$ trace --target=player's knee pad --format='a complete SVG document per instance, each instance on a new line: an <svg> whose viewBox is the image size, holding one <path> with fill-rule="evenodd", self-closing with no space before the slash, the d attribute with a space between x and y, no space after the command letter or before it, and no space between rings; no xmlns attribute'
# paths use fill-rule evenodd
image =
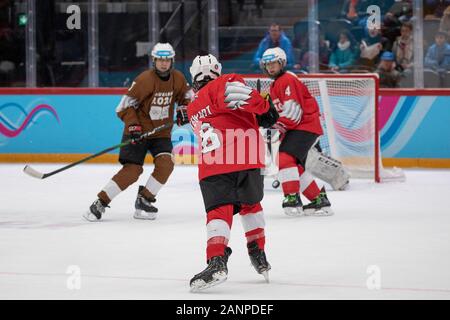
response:
<svg viewBox="0 0 450 320"><path fill-rule="evenodd" d="M125 190L127 187L136 182L141 174L142 174L143 170L142 166L135 164L127 163L129 164L124 164L121 170L112 178L117 184L121 190Z"/></svg>
<svg viewBox="0 0 450 320"><path fill-rule="evenodd" d="M210 210L207 213L207 223L208 223L213 220L222 220L226 222L229 226L231 228L233 220L234 206L231 204L226 204L228 205L223 205Z"/></svg>
<svg viewBox="0 0 450 320"><path fill-rule="evenodd" d="M297 166L297 161L296 157L288 153L284 152L279 152L279 167L280 169Z"/></svg>
<svg viewBox="0 0 450 320"><path fill-rule="evenodd" d="M153 172L152 175L156 180L162 184L166 183L174 168L174 164L173 155L170 153L159 153L154 159L154 163L155 167Z"/></svg>
<svg viewBox="0 0 450 320"><path fill-rule="evenodd" d="M255 203L257 204L242 204L241 206L240 215L253 214L258 213L263 211L263 209L260 203Z"/></svg>

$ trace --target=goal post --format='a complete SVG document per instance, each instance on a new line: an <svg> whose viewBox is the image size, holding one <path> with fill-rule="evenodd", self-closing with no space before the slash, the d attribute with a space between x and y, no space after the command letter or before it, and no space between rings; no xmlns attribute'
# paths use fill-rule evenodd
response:
<svg viewBox="0 0 450 320"><path fill-rule="evenodd" d="M392 180L404 180L403 172L384 169L382 164L381 155L379 129L379 79L377 74L366 73L362 74L298 74L298 78L307 86L310 92L316 99L320 108L322 126L325 134L319 140L324 153L342 162L350 172L352 178L370 178L377 182ZM261 92L269 92L272 80L264 75L243 75L248 85L256 88L257 78L261 83Z"/></svg>

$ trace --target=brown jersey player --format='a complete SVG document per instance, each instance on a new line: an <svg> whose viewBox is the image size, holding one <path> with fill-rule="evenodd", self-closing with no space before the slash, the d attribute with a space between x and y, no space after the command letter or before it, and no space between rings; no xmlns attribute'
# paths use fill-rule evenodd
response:
<svg viewBox="0 0 450 320"><path fill-rule="evenodd" d="M134 218L152 220L156 218L157 209L152 205L156 200L156 195L168 179L173 170L174 164L172 155L171 126L145 139L139 139L142 134L148 132L157 127L166 124L173 124L174 104L178 103L177 120L178 124L185 124L182 120L186 115L185 107L189 102L187 81L182 73L173 69L175 52L169 43L157 43L151 53L153 61L153 68L142 73L137 77L121 100L116 110L118 116L124 123L124 130L122 140L134 139L132 143L120 148L119 161L123 166L103 188L98 194L98 199L91 205L89 211L83 215L88 221L96 221L100 220L105 209L116 196L138 180L143 171L144 160L148 151L152 154L154 161L154 170L144 186L140 186L135 203L135 210Z"/></svg>

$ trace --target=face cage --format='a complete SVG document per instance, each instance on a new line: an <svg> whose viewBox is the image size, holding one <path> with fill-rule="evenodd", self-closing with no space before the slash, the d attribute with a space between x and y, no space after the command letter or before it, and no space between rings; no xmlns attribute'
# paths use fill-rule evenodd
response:
<svg viewBox="0 0 450 320"><path fill-rule="evenodd" d="M152 64L155 71L159 76L164 77L168 76L173 68L174 64L175 58L169 58L171 61L171 65L169 69L167 71L163 72L159 71L156 67L156 60L157 58L153 56L152 57ZM160 57L159 59L161 59Z"/></svg>
<svg viewBox="0 0 450 320"><path fill-rule="evenodd" d="M276 61L280 64L281 68L279 72L278 73L274 75L270 75L267 70L266 65L266 63L262 63L260 67L264 73L272 79L276 79L282 75L285 71L286 64L285 63L283 67L283 63L280 58Z"/></svg>

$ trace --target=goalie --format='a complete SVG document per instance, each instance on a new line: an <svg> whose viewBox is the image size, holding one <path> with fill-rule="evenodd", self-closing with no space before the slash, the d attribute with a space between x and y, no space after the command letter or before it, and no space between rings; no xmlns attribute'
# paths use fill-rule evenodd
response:
<svg viewBox="0 0 450 320"><path fill-rule="evenodd" d="M280 116L273 128L278 130L280 137L279 156L279 171L278 175L283 189L284 197L282 204L285 213L290 216L309 215L333 215L331 205L324 188L320 189L311 175L305 171L306 160L309 151L317 142L323 131L321 126L319 108L317 102L303 83L293 74L284 70L286 65L286 54L281 48L275 47L265 51L261 60L261 67L274 81L270 87L270 95ZM312 202L303 206L300 196L300 191Z"/></svg>
<svg viewBox="0 0 450 320"><path fill-rule="evenodd" d="M323 153L319 141L309 150L306 160L305 165L306 172L309 173L327 183L335 190L343 191L348 187L350 175L341 162ZM276 159L278 155L278 149L280 144L278 131L273 130L269 133L269 129L264 129L263 136L265 137L268 147L266 150L266 164L265 175L275 178L272 184L273 188L279 188L280 183L277 177L278 169Z"/></svg>

